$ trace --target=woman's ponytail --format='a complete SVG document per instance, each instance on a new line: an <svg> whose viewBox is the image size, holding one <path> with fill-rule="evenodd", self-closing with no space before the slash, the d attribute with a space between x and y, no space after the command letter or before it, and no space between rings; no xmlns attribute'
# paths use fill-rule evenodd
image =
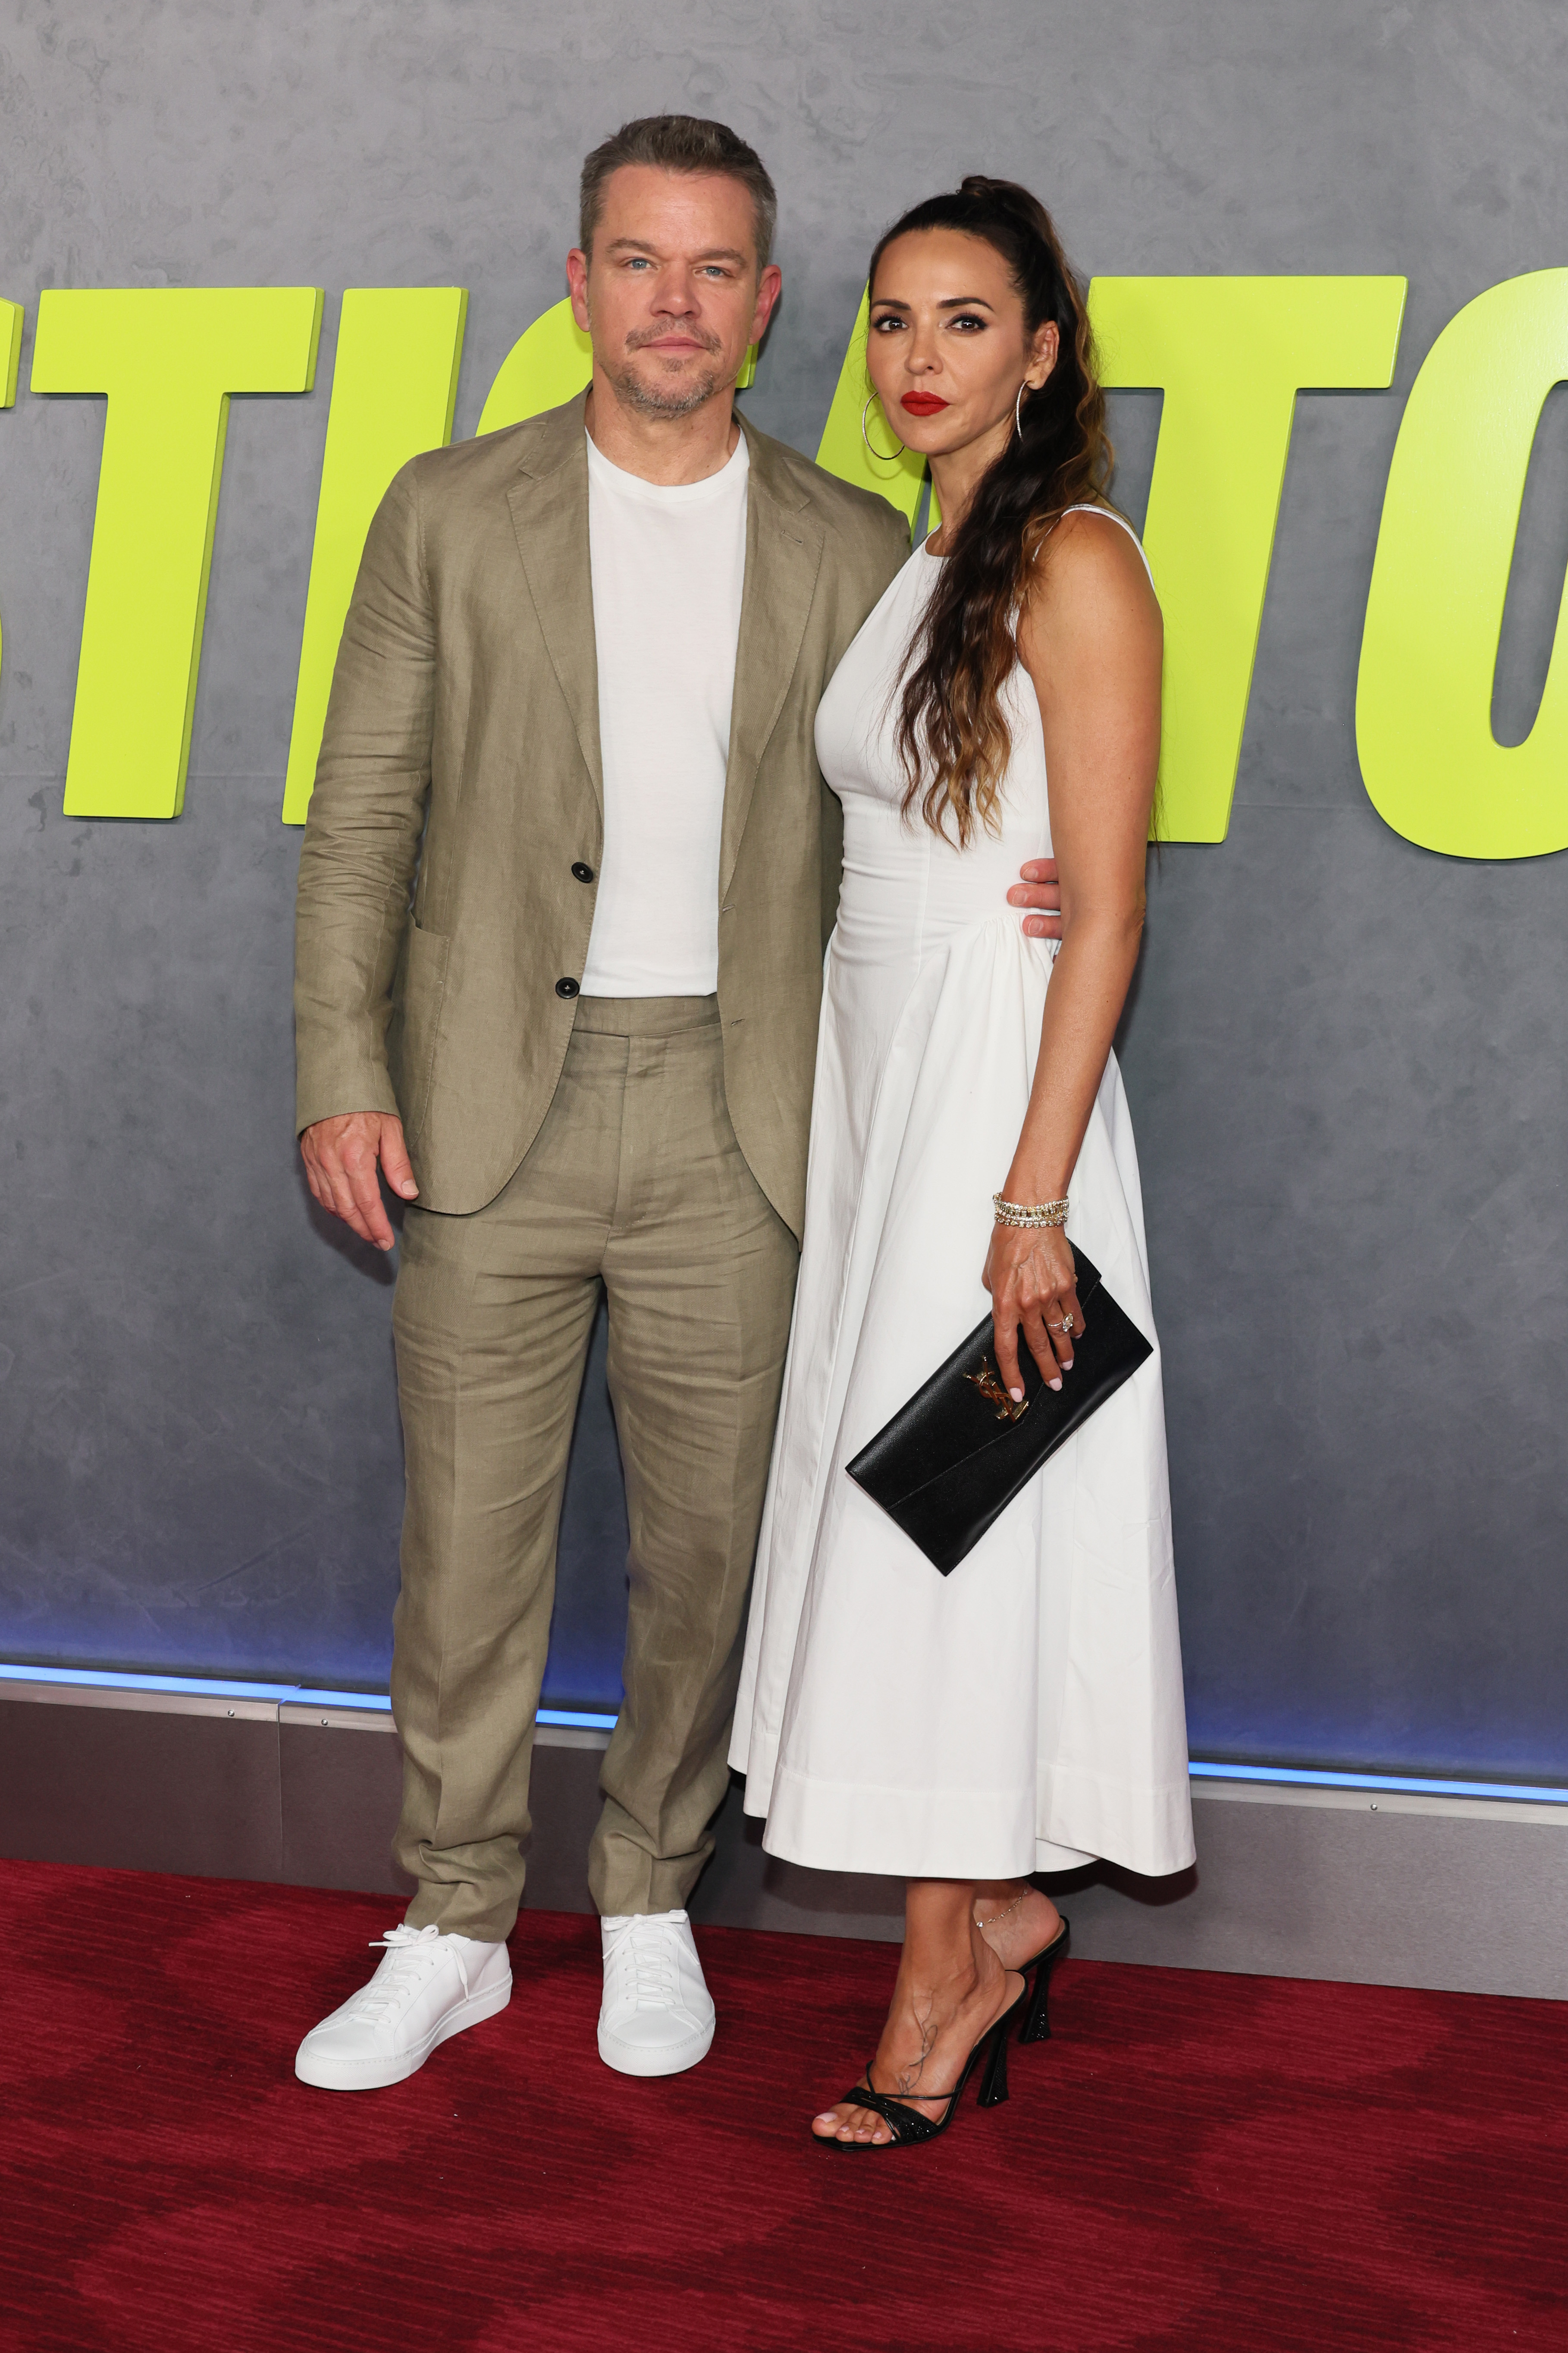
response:
<svg viewBox="0 0 1568 2353"><path fill-rule="evenodd" d="M870 282L890 241L910 233L944 227L983 238L1003 257L1023 303L1027 335L1054 322L1058 331L1058 356L1045 385L1023 396L1017 431L981 480L952 539L947 560L906 663L895 739L909 779L903 806L945 834L950 812L962 846L979 825L992 828L1012 745L1001 692L1016 659L1016 624L1032 567L1051 529L1068 507L1103 498L1113 463L1086 304L1044 206L1018 184L970 174L957 191L930 199L905 214L882 237L871 259Z"/></svg>

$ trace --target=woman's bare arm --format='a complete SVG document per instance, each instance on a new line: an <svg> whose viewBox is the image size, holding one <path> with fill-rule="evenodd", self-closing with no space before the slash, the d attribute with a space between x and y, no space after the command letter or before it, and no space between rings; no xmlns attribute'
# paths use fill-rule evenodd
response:
<svg viewBox="0 0 1568 2353"><path fill-rule="evenodd" d="M1063 938L1048 992L1034 1087L1016 1149L1001 1189L1005 1198L1029 1204L1066 1194L1134 970L1143 920L1146 848L1159 755L1163 630L1160 611L1136 547L1115 522L1073 513L1058 525L1042 554L1019 630L1019 653L1036 688L1044 732L1053 846L1060 874ZM1016 1332L1021 1324L1030 1351L1054 1387L1073 1360L1072 1335L1059 1328L1066 1314L1082 1330L1070 1248L1060 1229L997 1227L984 1275L993 1298L998 1366L1006 1387L1020 1395Z"/></svg>

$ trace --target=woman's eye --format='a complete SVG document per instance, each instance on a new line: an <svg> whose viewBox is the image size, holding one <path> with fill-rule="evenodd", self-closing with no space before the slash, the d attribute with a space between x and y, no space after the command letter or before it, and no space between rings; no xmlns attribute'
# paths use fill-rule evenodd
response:
<svg viewBox="0 0 1568 2353"><path fill-rule="evenodd" d="M949 322L954 328L972 329L983 332L986 323L984 320L973 314L957 314Z"/></svg>
<svg viewBox="0 0 1568 2353"><path fill-rule="evenodd" d="M895 315L888 314L872 322L872 331L877 333L883 334L901 328L904 322Z"/></svg>

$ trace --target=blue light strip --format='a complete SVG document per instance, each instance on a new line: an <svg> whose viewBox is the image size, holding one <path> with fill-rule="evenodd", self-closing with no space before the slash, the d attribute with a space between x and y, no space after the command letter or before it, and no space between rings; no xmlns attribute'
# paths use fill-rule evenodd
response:
<svg viewBox="0 0 1568 2353"><path fill-rule="evenodd" d="M391 1712L386 1694L248 1681L166 1676L74 1668L69 1669L0 1663L0 1682L31 1682L71 1687L113 1689L183 1695L250 1699L294 1704ZM1381 1792L1466 1797L1568 1806L1568 1788L1194 1760L1189 1767L1193 1779L1341 1788ZM611 1732L618 1720L614 1714L539 1708L536 1720L542 1725Z"/></svg>
<svg viewBox="0 0 1568 2353"><path fill-rule="evenodd" d="M387 1694L236 1680L165 1676L92 1670L0 1664L0 1682L28 1682L72 1687L134 1691L178 1695L248 1699L310 1706L328 1706L390 1713L391 1703ZM616 1721L615 1715L541 1708L535 1720L542 1725L613 1731Z"/></svg>
<svg viewBox="0 0 1568 2353"><path fill-rule="evenodd" d="M1335 1788L1380 1792L1453 1796L1568 1805L1568 1788L1552 1787L1268 1766L1194 1761L1189 1767L1192 1778L1252 1782L1279 1785Z"/></svg>

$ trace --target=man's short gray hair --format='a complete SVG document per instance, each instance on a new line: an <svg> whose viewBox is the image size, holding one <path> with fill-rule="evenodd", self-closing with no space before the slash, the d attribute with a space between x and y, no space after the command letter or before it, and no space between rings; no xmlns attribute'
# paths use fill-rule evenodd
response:
<svg viewBox="0 0 1568 2353"><path fill-rule="evenodd" d="M668 112L628 121L586 157L582 170L580 205L580 247L591 259L593 239L601 215L605 185L615 170L632 164L650 165L668 172L731 176L746 187L753 201L758 270L769 263L776 225L777 199L773 182L756 152L732 130L719 121Z"/></svg>

